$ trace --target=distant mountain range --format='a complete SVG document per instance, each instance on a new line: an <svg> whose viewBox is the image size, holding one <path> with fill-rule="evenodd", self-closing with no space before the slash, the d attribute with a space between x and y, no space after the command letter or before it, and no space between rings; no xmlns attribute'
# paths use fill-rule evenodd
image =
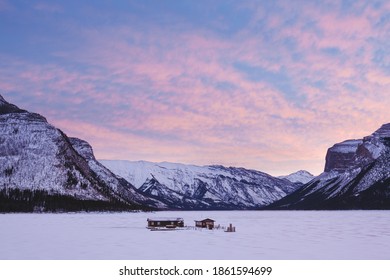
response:
<svg viewBox="0 0 390 280"><path fill-rule="evenodd" d="M359 140L349 140L335 145L328 150L324 172L316 177L305 171L299 171L288 176L274 177L262 172L248 169L215 165L207 166L198 166L170 163L162 163L96 160L92 148L87 142L80 139L67 137L62 131L49 124L43 116L29 112L9 103L0 94L0 212L89 211L118 211L179 209L184 210L271 209L390 209L390 170L389 166L390 154L390 124L384 125L371 135Z"/></svg>
<svg viewBox="0 0 390 280"><path fill-rule="evenodd" d="M163 162L164 163L156 163L141 161L134 162L128 161L118 161L102 160L100 162L115 173L123 178L132 184L144 194L160 200L172 208L187 209L255 209L269 204L280 199L298 188L303 183L297 183L299 175L293 178L297 179L293 183L287 179L282 179L273 177L263 172L241 168L225 167L219 165L205 166L199 166L179 164ZM302 173L302 177L306 182L306 178Z"/></svg>

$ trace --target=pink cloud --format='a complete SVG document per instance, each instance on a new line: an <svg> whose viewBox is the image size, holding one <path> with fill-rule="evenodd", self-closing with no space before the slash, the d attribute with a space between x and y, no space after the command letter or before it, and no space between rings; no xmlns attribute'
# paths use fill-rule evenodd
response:
<svg viewBox="0 0 390 280"><path fill-rule="evenodd" d="M231 38L220 38L204 30L194 30L188 33L174 33L156 27L145 34L128 26L114 30L108 29L97 32L81 29L88 43L80 49L57 54L72 61L88 66L86 71L71 70L55 65L36 65L22 61L9 63L15 67L10 71L0 70L0 88L4 91L24 91L53 102L59 99L76 107L90 100L102 106L95 120L70 120L65 115L57 116L55 111L49 111L51 120L68 134L89 140L99 158L187 162L188 163L238 165L280 174L295 171L297 159L302 167L318 174L321 170L327 148L337 142L350 138L361 137L375 130L388 116L389 99L386 88L390 80L371 62L373 48L367 41L370 36L384 36L376 33L372 26L374 11L368 10L361 16L342 16L309 6L302 11L303 17L294 25L282 27L283 16L268 16L260 10L258 16L274 29L281 28L271 43L247 31L238 32ZM301 101L297 104L290 101L289 96L268 80L251 80L233 66L235 62L243 62L271 73L286 71ZM338 48L342 56L326 55L321 51L325 48ZM290 38L295 39L297 45L292 48L281 43ZM314 20L317 29L303 29L308 20ZM296 61L292 56L293 51L302 52L302 57ZM128 106L128 110L116 111L118 106ZM354 90L346 88L346 84L354 85ZM324 81L319 87L315 81ZM364 54L357 56L363 47Z"/></svg>

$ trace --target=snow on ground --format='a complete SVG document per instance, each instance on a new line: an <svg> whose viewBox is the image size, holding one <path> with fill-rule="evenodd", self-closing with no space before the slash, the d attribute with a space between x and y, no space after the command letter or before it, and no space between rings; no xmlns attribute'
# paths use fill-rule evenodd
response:
<svg viewBox="0 0 390 280"><path fill-rule="evenodd" d="M186 211L168 212L152 213L122 213L38 214L8 214L0 215L0 223L2 227L0 233L0 259L93 259L138 259L142 260L163 259L173 260L178 259L333 259L388 259L390 247L390 225L388 221L389 211L208 211ZM146 219L154 217L182 217L187 225L194 225L194 220L209 218L215 219L217 224L226 225L232 223L238 231L234 233L226 233L221 230L190 230L159 232L146 230Z"/></svg>

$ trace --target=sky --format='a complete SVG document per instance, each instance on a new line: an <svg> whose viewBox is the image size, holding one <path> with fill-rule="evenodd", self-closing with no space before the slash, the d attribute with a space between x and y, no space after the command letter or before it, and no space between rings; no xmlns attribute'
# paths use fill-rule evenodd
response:
<svg viewBox="0 0 390 280"><path fill-rule="evenodd" d="M0 0L0 92L6 100L30 111L40 113L69 136L81 138L92 144L97 159L144 160L158 162L166 161L200 165L220 164L260 170L273 175L285 175L303 168L316 175L323 171L327 149L335 143L368 135L390 120L390 1L300 1L163 0L71 1L36 1Z"/></svg>

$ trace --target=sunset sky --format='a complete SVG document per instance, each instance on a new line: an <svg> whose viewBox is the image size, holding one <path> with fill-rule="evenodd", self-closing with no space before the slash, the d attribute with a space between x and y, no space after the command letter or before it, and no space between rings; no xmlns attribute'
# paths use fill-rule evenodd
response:
<svg viewBox="0 0 390 280"><path fill-rule="evenodd" d="M370 134L390 119L390 1L244 1L190 0L66 1L14 1L0 0L0 93L10 102L30 111L40 113L69 136L82 138L92 144L97 159L117 159L179 162L201 165L218 164L256 169L275 175L287 174L303 168L317 175L323 170L327 148L338 142Z"/></svg>

